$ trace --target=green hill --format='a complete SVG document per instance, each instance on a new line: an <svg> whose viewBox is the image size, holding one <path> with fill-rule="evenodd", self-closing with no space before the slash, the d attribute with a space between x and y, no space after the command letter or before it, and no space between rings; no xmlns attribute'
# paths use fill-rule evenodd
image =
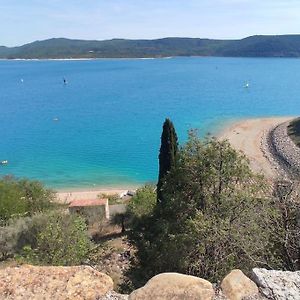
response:
<svg viewBox="0 0 300 300"><path fill-rule="evenodd" d="M41 41L37 41L18 47L0 47L0 58L6 58L11 59L18 58L22 59L47 58L123 58L183 56L215 56L238 57L300 57L300 35L283 35L281 36L254 36L239 40L220 40L189 38L168 38L152 40L136 40L116 39L101 41L74 40L62 38L57 38Z"/></svg>

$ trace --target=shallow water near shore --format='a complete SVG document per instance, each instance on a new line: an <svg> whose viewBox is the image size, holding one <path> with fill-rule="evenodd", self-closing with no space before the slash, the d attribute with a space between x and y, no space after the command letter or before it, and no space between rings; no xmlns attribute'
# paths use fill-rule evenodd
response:
<svg viewBox="0 0 300 300"><path fill-rule="evenodd" d="M300 115L300 59L206 58L173 58L171 59L137 60L41 61L0 61L0 100L1 110L0 125L1 131L0 160L8 160L10 164L0 167L0 175L12 174L18 177L27 177L40 180L49 186L58 189L75 187L79 188L133 186L156 180L161 129L165 117L170 117L174 123L181 143L186 140L188 129L198 128L202 136L209 132L215 134L224 128L225 124L233 120L251 117ZM65 77L67 84L62 83Z"/></svg>

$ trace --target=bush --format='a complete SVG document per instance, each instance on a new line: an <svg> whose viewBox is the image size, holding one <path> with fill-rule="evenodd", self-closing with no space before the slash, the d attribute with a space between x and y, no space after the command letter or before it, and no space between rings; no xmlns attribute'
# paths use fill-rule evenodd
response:
<svg viewBox="0 0 300 300"><path fill-rule="evenodd" d="M8 222L8 226L0 227L0 261L12 257L17 254L21 254L24 246L30 245L33 248L36 244L36 239L37 235L41 228L47 221L47 217L41 214L39 214L32 217L27 217L16 219L12 219Z"/></svg>
<svg viewBox="0 0 300 300"><path fill-rule="evenodd" d="M30 261L35 264L50 265L62 265L64 266L81 264L86 258L90 250L92 245L87 234L87 227L83 218L78 216L70 215L60 212L51 212L47 217L47 222L36 236L36 245L33 247L26 247L24 255Z"/></svg>
<svg viewBox="0 0 300 300"><path fill-rule="evenodd" d="M31 216L36 213L45 211L54 207L53 201L55 197L55 193L50 190L45 188L40 182L36 181L31 181L24 179L18 180L11 177L5 177L0 180L0 225L5 224L9 219L14 218L25 216Z"/></svg>
<svg viewBox="0 0 300 300"><path fill-rule="evenodd" d="M118 213L113 216L111 223L122 227L122 233L126 232L126 228L130 227L135 232L135 223L139 222L140 218L144 216L148 216L152 213L154 208L157 201L156 191L156 187L150 184L146 184L145 186L138 189L135 194L132 198L127 206L125 213Z"/></svg>
<svg viewBox="0 0 300 300"><path fill-rule="evenodd" d="M153 185L149 184L137 190L135 194L132 198L128 206L128 213L133 216L136 217L140 217L151 214L156 204L156 193L155 189L156 189Z"/></svg>
<svg viewBox="0 0 300 300"><path fill-rule="evenodd" d="M299 194L300 190L300 182L296 182L281 180L275 183L273 205L276 209L276 213L272 217L272 227L271 225L272 233L271 239L269 242L268 252L266 253L269 257L271 267L281 269L293 271L300 270L300 208Z"/></svg>

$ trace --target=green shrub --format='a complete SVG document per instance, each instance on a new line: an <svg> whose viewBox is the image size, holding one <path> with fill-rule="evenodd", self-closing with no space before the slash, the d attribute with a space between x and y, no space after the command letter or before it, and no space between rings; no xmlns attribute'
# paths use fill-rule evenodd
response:
<svg viewBox="0 0 300 300"><path fill-rule="evenodd" d="M151 214L156 204L156 193L155 188L153 185L149 184L143 187L138 189L135 194L132 198L128 206L128 213L136 217L142 217L142 216Z"/></svg>
<svg viewBox="0 0 300 300"><path fill-rule="evenodd" d="M40 182L36 181L31 181L24 179L18 180L11 177L5 177L0 180L0 225L5 224L8 220L12 218L16 218L26 216L30 216L36 213L45 211L54 207L55 205L53 201L55 197L55 193L50 190L45 188Z"/></svg>
<svg viewBox="0 0 300 300"><path fill-rule="evenodd" d="M15 219L11 219L6 226L0 227L0 261L12 257L17 254L21 254L24 246L29 245L33 248L36 243L36 238L38 233L41 229L43 225L47 222L47 218L43 214L39 214L32 217L26 217Z"/></svg>
<svg viewBox="0 0 300 300"><path fill-rule="evenodd" d="M50 265L76 265L80 264L85 260L92 245L87 234L87 227L83 218L78 216L70 215L60 212L51 212L47 218L47 222L36 236L36 243L35 247L26 247L24 255L29 261L35 264Z"/></svg>

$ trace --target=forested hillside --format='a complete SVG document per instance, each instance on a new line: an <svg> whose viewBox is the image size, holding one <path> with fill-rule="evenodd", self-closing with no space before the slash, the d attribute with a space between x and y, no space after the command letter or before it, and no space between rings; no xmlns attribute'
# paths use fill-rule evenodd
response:
<svg viewBox="0 0 300 300"><path fill-rule="evenodd" d="M74 40L62 38L57 38L41 41L37 41L18 47L0 47L0 58L4 58L13 59L18 58L22 59L63 58L138 58L157 57L180 56L203 56L248 57L300 57L300 35L284 35L280 36L254 36L239 40L220 40L189 38L168 38L152 40L136 40L116 39L101 41Z"/></svg>

